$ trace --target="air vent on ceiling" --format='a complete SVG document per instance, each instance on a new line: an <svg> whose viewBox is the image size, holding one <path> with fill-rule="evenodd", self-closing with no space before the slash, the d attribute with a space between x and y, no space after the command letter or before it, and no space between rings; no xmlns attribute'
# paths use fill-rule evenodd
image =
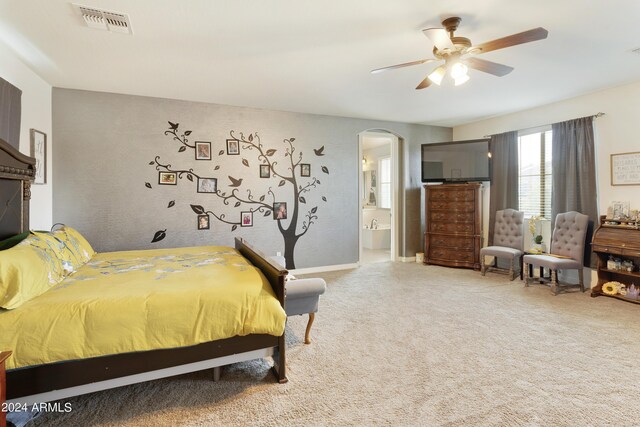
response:
<svg viewBox="0 0 640 427"><path fill-rule="evenodd" d="M130 22L128 15L120 13L97 9L76 4L72 4L80 13L84 21L88 27L96 29L107 30L111 32L126 34L133 34Z"/></svg>

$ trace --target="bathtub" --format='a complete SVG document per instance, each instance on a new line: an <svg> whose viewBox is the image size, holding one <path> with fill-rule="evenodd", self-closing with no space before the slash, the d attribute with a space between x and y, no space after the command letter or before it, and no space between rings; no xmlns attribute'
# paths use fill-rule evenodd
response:
<svg viewBox="0 0 640 427"><path fill-rule="evenodd" d="M390 225L381 225L376 229L364 228L362 231L362 237L363 247L367 249L389 249L391 244L391 232Z"/></svg>

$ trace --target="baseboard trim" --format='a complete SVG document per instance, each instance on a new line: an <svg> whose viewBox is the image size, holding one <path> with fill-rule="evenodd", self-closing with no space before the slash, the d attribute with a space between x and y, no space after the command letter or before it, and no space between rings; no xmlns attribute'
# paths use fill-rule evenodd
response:
<svg viewBox="0 0 640 427"><path fill-rule="evenodd" d="M416 257L414 256L412 257L398 257L398 260L401 262L416 262Z"/></svg>
<svg viewBox="0 0 640 427"><path fill-rule="evenodd" d="M300 275L311 274L326 272L344 270L350 269L354 269L359 267L359 263L349 263L351 264L332 265L328 266L324 266L305 268L296 269L290 270L290 274L291 273L295 275L300 274Z"/></svg>

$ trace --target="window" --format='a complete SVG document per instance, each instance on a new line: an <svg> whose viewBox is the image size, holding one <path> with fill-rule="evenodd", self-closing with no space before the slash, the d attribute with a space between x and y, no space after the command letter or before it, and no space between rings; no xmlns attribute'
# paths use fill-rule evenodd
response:
<svg viewBox="0 0 640 427"><path fill-rule="evenodd" d="M525 217L539 215L551 220L551 208L552 174L551 159L552 153L551 146L552 130L542 130L534 133L520 134L518 140L519 166L519 210L524 212Z"/></svg>
<svg viewBox="0 0 640 427"><path fill-rule="evenodd" d="M391 158L389 157L379 158L379 207L389 209L391 208Z"/></svg>

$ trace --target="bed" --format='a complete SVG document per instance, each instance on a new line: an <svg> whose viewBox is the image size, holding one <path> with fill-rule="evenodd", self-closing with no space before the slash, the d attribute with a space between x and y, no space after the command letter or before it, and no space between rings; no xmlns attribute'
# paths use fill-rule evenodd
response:
<svg viewBox="0 0 640 427"><path fill-rule="evenodd" d="M100 254L50 290L14 309L0 311L0 327L17 330L23 326L27 328L19 337L3 342L19 348L0 348L14 351L14 357L8 361L7 380L7 398L11 401L28 403L48 401L144 381L222 366L232 363L272 356L274 361L273 371L278 382L286 383L284 322L285 292L284 281L288 272L241 239L236 239L235 248L207 247ZM20 153L0 139L0 240L29 230L30 184L34 176L35 160ZM41 325L58 324L69 331L68 341L56 347L55 343L68 338L48 327L43 329L50 339L47 353L28 355L20 350L20 338L28 337L31 343L38 337L31 333ZM151 293L149 284L129 286L144 274L151 275L155 285L182 275L184 283L178 291L167 284L163 295L158 285ZM97 329L89 335L82 335L73 325L73 314L63 315L65 305L70 313L81 312L83 321L89 318ZM220 277L227 287L216 296L212 289L219 285L198 288L194 283L208 275ZM116 341L108 341L110 331L126 328L126 321L145 339L130 338L137 343L134 347L118 333L111 334ZM241 320L240 324L225 326L206 322L217 312L233 312L232 317ZM30 318L28 308L42 312L57 306L60 312L43 315L39 323ZM88 294L93 315L77 305L84 292ZM250 301L249 308L233 308L232 298ZM186 287L193 295L192 318L184 306L190 302ZM173 319L157 313L177 313ZM225 268L232 266L238 271L227 274ZM110 312L118 312L118 316L103 316ZM62 349L71 346L71 352L65 354ZM137 299L141 305L140 311L135 309ZM2 316L8 320L3 327ZM145 340L159 343L148 345ZM256 312L263 318L256 320Z"/></svg>

